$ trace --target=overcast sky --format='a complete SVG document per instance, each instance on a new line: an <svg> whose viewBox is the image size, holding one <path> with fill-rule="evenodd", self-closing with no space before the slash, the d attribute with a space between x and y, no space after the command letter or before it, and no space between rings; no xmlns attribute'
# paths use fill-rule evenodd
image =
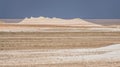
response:
<svg viewBox="0 0 120 67"><path fill-rule="evenodd" d="M0 18L19 18L32 17L30 16L36 17L40 16L51 17L68 18L91 18L104 19L108 18L106 19L116 18L114 19L120 18L120 0L0 0Z"/></svg>

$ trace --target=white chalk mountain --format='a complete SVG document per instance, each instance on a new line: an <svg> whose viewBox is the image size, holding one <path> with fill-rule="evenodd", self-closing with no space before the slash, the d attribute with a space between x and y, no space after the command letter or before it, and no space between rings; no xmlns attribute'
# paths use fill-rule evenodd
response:
<svg viewBox="0 0 120 67"><path fill-rule="evenodd" d="M40 17L36 18L32 17L30 18L26 18L18 24L40 24L53 25L64 25L68 26L66 25L71 26L101 26L101 25L93 23L83 20L79 18L71 19L63 19L54 17L52 18L44 17Z"/></svg>

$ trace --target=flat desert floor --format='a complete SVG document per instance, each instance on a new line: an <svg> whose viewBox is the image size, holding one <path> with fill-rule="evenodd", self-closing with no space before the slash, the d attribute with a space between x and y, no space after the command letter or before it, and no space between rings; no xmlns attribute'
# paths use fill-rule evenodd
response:
<svg viewBox="0 0 120 67"><path fill-rule="evenodd" d="M0 67L120 67L120 32L0 32Z"/></svg>

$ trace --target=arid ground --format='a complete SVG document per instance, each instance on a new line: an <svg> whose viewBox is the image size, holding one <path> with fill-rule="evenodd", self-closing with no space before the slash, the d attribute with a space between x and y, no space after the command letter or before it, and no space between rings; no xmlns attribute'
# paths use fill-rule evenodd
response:
<svg viewBox="0 0 120 67"><path fill-rule="evenodd" d="M0 25L0 67L120 67L120 26L118 25L111 26L107 26L91 23L87 21L78 18L76 19L72 19L66 20L58 18L44 18L46 17L35 18L31 17L33 18L27 18L22 21L19 23L7 23L1 22Z"/></svg>
<svg viewBox="0 0 120 67"><path fill-rule="evenodd" d="M41 67L39 66L46 67L59 67L63 66L72 67L112 67L119 67L120 65L120 57L119 59L120 53L120 32L0 32L0 66L5 67L31 67L29 66L36 67Z"/></svg>

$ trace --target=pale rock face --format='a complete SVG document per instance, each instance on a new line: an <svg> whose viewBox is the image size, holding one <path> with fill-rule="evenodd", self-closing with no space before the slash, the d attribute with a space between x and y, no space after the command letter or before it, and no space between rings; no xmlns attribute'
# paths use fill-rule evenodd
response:
<svg viewBox="0 0 120 67"><path fill-rule="evenodd" d="M54 17L52 18L44 17L40 17L36 18L32 17L30 18L26 18L21 22L19 23L22 24L42 24L55 25L68 25L72 26L70 25L79 26L102 26L97 24L96 24L83 20L79 18L71 19L63 19Z"/></svg>

